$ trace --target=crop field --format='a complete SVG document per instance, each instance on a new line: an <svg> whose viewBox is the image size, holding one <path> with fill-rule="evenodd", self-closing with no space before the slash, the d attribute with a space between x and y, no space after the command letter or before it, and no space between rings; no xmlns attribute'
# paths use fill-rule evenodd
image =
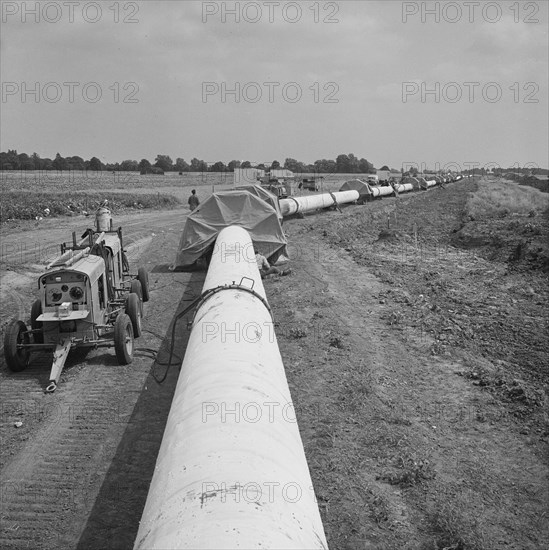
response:
<svg viewBox="0 0 549 550"><path fill-rule="evenodd" d="M137 172L99 172L73 171L69 172L43 171L2 171L0 175L0 188L1 192L13 190L34 190L38 188L48 192L57 192L95 190L124 191L149 192L168 188L183 189L187 192L189 187L215 184L222 185L232 184L233 174L215 174L185 173L181 176L173 171L164 175L141 175Z"/></svg>
<svg viewBox="0 0 549 550"><path fill-rule="evenodd" d="M212 173L190 172L180 175L176 172L169 172L163 175L141 175L136 172L93 172L77 171L67 172L45 171L1 171L0 176L0 192L19 190L34 190L38 188L44 191L53 192L78 191L93 189L134 191L172 189L178 189L188 193L189 188L196 187L200 188L225 187L255 183L251 181L234 181L234 174L230 172L218 173ZM324 184L327 190L333 190L349 179L364 178L365 174L324 174ZM313 177L315 174L299 174L298 177Z"/></svg>
<svg viewBox="0 0 549 550"><path fill-rule="evenodd" d="M92 212L106 199L114 212L136 209L174 208L186 203L191 189L196 188L199 197L202 201L216 191L255 182L234 182L234 173L184 173L183 175L173 172L162 175L141 175L136 172L84 172L25 171L15 172L5 171L0 173L0 193L2 197L0 211L0 224L9 220L34 220L44 216L44 209L49 208L49 216L70 216ZM323 181L322 189L326 191L337 191L345 180L361 176L356 174L327 174Z"/></svg>
<svg viewBox="0 0 549 550"><path fill-rule="evenodd" d="M57 192L46 193L42 192L9 191L3 194L0 212L0 222L6 222L12 220L34 219L39 220L46 216L71 216L81 214L86 216L94 212L107 199L110 209L118 212L129 209L153 209L174 207L179 204L179 200L173 196L165 194L141 194L137 197L130 194L106 192L74 192L69 194Z"/></svg>

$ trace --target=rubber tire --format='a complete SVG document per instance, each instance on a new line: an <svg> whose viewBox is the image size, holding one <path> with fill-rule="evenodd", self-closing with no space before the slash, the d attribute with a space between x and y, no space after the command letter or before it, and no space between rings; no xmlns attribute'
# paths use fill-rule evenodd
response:
<svg viewBox="0 0 549 550"><path fill-rule="evenodd" d="M36 321L37 317L42 314L42 307L41 300L36 300L33 304L31 308L31 329L34 330L38 329L42 329L43 325L42 321ZM33 333L33 342L36 344L42 344L44 341L44 335L42 331L38 333Z"/></svg>
<svg viewBox="0 0 549 550"><path fill-rule="evenodd" d="M134 344L134 340L132 322L129 316L121 312L117 317L114 326L114 345L118 363L121 365L126 365L131 363L133 359ZM131 343L128 347L128 337Z"/></svg>
<svg viewBox="0 0 549 550"><path fill-rule="evenodd" d="M142 286L139 280L135 279L131 281L130 292L130 293L134 293L138 295L138 296L141 300L143 299L143 295Z"/></svg>
<svg viewBox="0 0 549 550"><path fill-rule="evenodd" d="M132 322L133 332L135 338L139 338L142 333L141 324L142 318L141 305L141 301L136 293L131 292L126 299L125 309L127 314Z"/></svg>
<svg viewBox="0 0 549 550"><path fill-rule="evenodd" d="M134 293L138 295L139 299L141 315L143 317L144 306L143 305L143 299L142 286L139 280L135 279L131 281L130 292L130 293Z"/></svg>
<svg viewBox="0 0 549 550"><path fill-rule="evenodd" d="M22 343L26 344L30 344L30 339L26 325L21 321L12 321L6 328L4 339L4 354L8 368L14 372L19 372L24 370L29 365L30 350L17 350L17 345Z"/></svg>
<svg viewBox="0 0 549 550"><path fill-rule="evenodd" d="M143 302L148 302L150 298L149 285L149 280L148 273L144 267L139 267L137 278L141 284L142 290L142 294Z"/></svg>

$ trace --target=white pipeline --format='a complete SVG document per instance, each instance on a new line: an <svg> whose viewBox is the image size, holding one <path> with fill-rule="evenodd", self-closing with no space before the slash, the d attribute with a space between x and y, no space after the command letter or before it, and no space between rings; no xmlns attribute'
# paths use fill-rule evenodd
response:
<svg viewBox="0 0 549 550"><path fill-rule="evenodd" d="M397 193L403 193L411 191L415 188L414 187L412 183L407 183L405 184L397 184L393 187Z"/></svg>
<svg viewBox="0 0 549 550"><path fill-rule="evenodd" d="M374 198L382 196L386 196L394 194L394 190L392 186L371 186L372 191L372 195Z"/></svg>
<svg viewBox="0 0 549 550"><path fill-rule="evenodd" d="M336 204L343 204L353 202L359 199L359 192L355 190L350 190L331 193L312 195L282 199L279 202L280 207L283 217L290 216L299 212L308 212L332 206Z"/></svg>
<svg viewBox="0 0 549 550"><path fill-rule="evenodd" d="M285 373L249 234L243 228L232 226L220 231L202 292L228 285L241 285L253 290L255 294L240 288L226 288L205 296L204 301L198 306L134 548L139 549L267 549L327 549L327 544L297 423Z"/></svg>

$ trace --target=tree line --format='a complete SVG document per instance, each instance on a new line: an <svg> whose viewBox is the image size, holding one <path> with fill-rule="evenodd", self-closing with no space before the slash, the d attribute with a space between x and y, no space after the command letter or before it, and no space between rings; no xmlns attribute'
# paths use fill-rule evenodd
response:
<svg viewBox="0 0 549 550"><path fill-rule="evenodd" d="M194 157L188 164L183 158L176 158L175 162L167 155L157 155L153 163L147 159L135 160L126 160L114 163L103 163L97 156L85 161L81 156L62 157L60 153L56 154L54 159L42 158L36 152L30 155L12 150L0 153L0 170L44 170L67 171L138 171L143 173L184 172L232 172L237 168L256 168L268 171L272 169L288 169L295 173L322 173L326 174L339 173L354 173L361 174L376 173L375 166L364 158L358 158L353 154L340 154L334 159L321 159L309 164L287 157L282 165L278 160L267 163L254 163L250 161L233 160L226 164L220 161L212 164ZM511 172L540 175L548 175L548 169L529 167L513 167L507 168L495 167L488 169L483 167L461 171L465 174L469 173L483 175L491 172L496 175ZM418 169L413 167L403 174L417 175ZM384 165L379 170L389 170L388 166Z"/></svg>
<svg viewBox="0 0 549 550"><path fill-rule="evenodd" d="M376 173L375 166L364 158L358 158L353 154L340 154L334 159L320 159L311 164L305 163L292 158L286 158L283 164L276 160L269 163L254 163L250 161L232 160L226 164L221 161L210 163L194 157L189 163L182 158L176 158L175 162L167 155L157 155L153 163L147 159L135 160L126 160L114 163L103 163L97 156L85 161L81 156L72 156L62 157L60 153L55 154L55 158L43 158L35 152L30 155L23 153L18 153L14 149L6 152L0 152L0 170L20 170L93 171L138 171L142 173L175 172L233 172L237 168L255 168L268 171L274 169L288 169L295 173Z"/></svg>

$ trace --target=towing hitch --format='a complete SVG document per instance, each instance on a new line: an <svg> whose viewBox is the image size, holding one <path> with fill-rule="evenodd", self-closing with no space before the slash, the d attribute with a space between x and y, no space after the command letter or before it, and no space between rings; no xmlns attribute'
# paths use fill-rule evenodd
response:
<svg viewBox="0 0 549 550"><path fill-rule="evenodd" d="M51 393L55 391L59 382L60 377L65 364L65 362L71 347L71 338L65 338L62 343L57 345L53 355L53 362L50 377L49 384L46 389L46 392Z"/></svg>

